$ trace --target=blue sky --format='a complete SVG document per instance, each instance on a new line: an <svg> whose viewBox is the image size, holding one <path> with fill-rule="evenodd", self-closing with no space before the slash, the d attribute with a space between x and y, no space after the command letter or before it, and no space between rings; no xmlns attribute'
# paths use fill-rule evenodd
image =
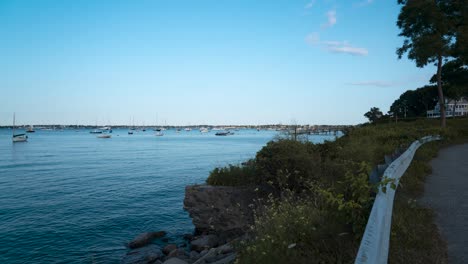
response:
<svg viewBox="0 0 468 264"><path fill-rule="evenodd" d="M420 70L408 59L398 60L395 50L402 43L396 23L399 7L396 0L314 0L255 1L247 0L225 1L152 0L146 1L85 1L27 1L1 0L0 8L0 125L11 125L12 113L16 111L18 124L130 124L133 117L136 124L165 124L181 125L200 124L263 124L267 123L334 124L353 124L365 122L363 115L371 106L377 106L386 112L391 104L403 91L424 85L436 69L432 65Z"/></svg>

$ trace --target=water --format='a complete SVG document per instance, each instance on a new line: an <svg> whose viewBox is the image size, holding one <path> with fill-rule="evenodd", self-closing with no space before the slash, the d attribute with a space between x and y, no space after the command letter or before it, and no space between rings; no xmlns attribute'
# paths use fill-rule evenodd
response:
<svg viewBox="0 0 468 264"><path fill-rule="evenodd" d="M278 133L271 131L240 130L230 137L215 137L213 132L202 134L196 131L177 133L168 129L163 137L155 137L153 131L137 132L133 135L128 135L126 130L114 130L111 139L98 139L87 130L41 131L29 135L29 142L12 144L11 139L11 130L0 129L0 263L118 263L127 250L123 245L141 232L165 230L172 242L177 242L181 235L194 231L188 214L183 210L184 189L186 185L203 183L211 170L215 167L243 161L254 156L256 152ZM332 137L319 136L312 140L318 142Z"/></svg>

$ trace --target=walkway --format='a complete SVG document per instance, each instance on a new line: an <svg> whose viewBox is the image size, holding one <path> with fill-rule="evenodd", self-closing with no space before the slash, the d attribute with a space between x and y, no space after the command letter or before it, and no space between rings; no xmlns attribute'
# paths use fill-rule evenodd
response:
<svg viewBox="0 0 468 264"><path fill-rule="evenodd" d="M468 263L468 144L464 144L447 148L440 151L438 157L430 161L434 172L427 179L425 185L425 192L421 202L426 205L434 209L436 216L436 223L440 231L443 238L447 241L449 264Z"/></svg>

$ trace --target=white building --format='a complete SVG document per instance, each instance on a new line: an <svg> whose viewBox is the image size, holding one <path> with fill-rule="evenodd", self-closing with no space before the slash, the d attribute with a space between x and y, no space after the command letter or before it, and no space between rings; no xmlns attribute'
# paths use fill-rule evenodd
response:
<svg viewBox="0 0 468 264"><path fill-rule="evenodd" d="M462 98L461 100L450 100L446 99L445 105L446 111L446 117L461 116L467 116L468 114L468 102L466 98ZM437 103L434 109L435 110L431 110L427 111L427 118L436 118L440 117L440 105Z"/></svg>

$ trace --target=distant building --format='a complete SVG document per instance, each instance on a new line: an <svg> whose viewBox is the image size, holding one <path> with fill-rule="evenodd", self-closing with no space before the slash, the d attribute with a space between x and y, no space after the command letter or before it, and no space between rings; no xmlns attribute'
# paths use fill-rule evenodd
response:
<svg viewBox="0 0 468 264"><path fill-rule="evenodd" d="M462 99L456 101L447 99L445 100L446 116L446 117L461 116L467 116L468 114L468 102L466 98L462 98ZM440 117L440 105L437 103L434 109L435 110L431 110L427 111L427 118L436 118Z"/></svg>

